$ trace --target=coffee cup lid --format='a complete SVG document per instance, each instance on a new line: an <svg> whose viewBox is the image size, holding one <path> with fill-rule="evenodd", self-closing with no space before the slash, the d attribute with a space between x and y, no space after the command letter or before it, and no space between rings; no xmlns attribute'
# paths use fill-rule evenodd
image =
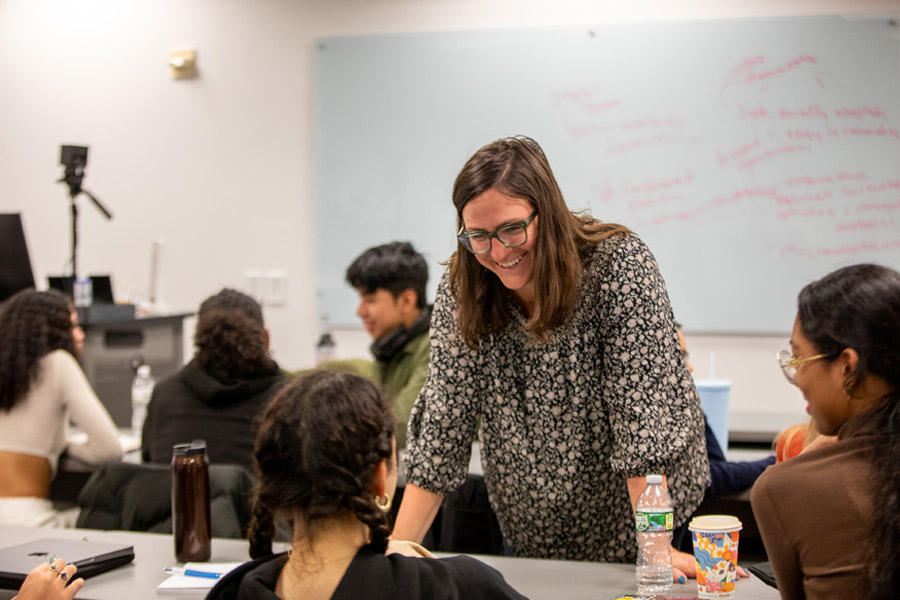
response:
<svg viewBox="0 0 900 600"><path fill-rule="evenodd" d="M173 448L173 454L177 456L183 456L185 455L189 456L205 454L206 452L206 444L205 440L194 440L190 443L177 444Z"/></svg>
<svg viewBox="0 0 900 600"><path fill-rule="evenodd" d="M694 531L704 531L721 532L738 531L742 529L742 523L737 517L728 515L705 515L693 518L689 525L689 530Z"/></svg>

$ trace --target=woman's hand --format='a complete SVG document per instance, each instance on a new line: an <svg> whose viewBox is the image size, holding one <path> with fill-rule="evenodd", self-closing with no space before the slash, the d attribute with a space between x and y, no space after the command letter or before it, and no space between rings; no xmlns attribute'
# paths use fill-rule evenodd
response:
<svg viewBox="0 0 900 600"><path fill-rule="evenodd" d="M673 571L673 581L677 583L685 583L687 578L696 578L696 563L693 555L672 548L671 552Z"/></svg>
<svg viewBox="0 0 900 600"><path fill-rule="evenodd" d="M430 492L411 483L407 483L392 535L393 539L407 540L421 543L442 504L443 496Z"/></svg>
<svg viewBox="0 0 900 600"><path fill-rule="evenodd" d="M77 569L76 565L67 565L62 559L54 558L48 563L42 563L30 571L14 600L71 600L84 585L84 581L81 577L72 581Z"/></svg>
<svg viewBox="0 0 900 600"><path fill-rule="evenodd" d="M696 563L693 554L682 552L672 548L671 551L673 570L673 581L677 583L685 583L686 578L696 578ZM739 577L749 577L749 573L741 567L737 565L736 572Z"/></svg>

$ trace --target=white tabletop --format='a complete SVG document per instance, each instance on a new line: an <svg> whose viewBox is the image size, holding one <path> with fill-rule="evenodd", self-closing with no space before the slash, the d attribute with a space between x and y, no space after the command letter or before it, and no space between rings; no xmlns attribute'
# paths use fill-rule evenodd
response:
<svg viewBox="0 0 900 600"><path fill-rule="evenodd" d="M164 567L175 565L172 535L129 532L106 532L91 530L55 530L15 527L0 527L0 539L3 545L13 545L40 538L53 537L124 543L134 545L135 559L133 563L88 579L76 598L83 600L140 600L162 598L177 600L197 600L197 594L156 596L156 586L167 577L163 571ZM490 556L476 557L499 570L513 587L532 600L608 600L624 592L634 591L634 567L630 565L525 559ZM211 562L248 561L248 543L241 540L213 539ZM738 583L736 600L775 600L779 598L777 591L752 576ZM694 580L685 584L673 586L672 595L696 595L697 589ZM0 590L0 600L5 600L14 596L12 591Z"/></svg>

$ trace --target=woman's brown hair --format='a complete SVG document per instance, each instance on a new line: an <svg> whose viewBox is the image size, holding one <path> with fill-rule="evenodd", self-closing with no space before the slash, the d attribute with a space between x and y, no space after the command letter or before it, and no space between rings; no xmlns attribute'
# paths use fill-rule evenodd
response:
<svg viewBox="0 0 900 600"><path fill-rule="evenodd" d="M452 199L457 212L457 228L463 227L462 210L471 200L492 188L506 195L527 200L537 212L536 240L534 246L534 269L535 303L533 312L529 315L528 330L542 341L548 339L550 331L564 324L573 314L583 271L583 260L589 249L611 236L629 234L630 230L621 225L602 222L585 213L572 212L568 208L545 155L538 143L528 137L518 136L497 140L482 147L467 161L455 181ZM460 244L449 260L450 287L458 308L458 320L463 338L470 347L477 349L483 336L503 329L512 319L513 297L496 276L480 265L476 258Z"/></svg>
<svg viewBox="0 0 900 600"><path fill-rule="evenodd" d="M376 467L383 459L390 463L393 453L394 420L390 403L372 382L356 375L322 370L300 377L287 386L273 399L264 412L254 448L254 463L257 481L251 505L252 515L248 533L251 557L256 558L271 554L277 515L300 520L299 529L307 539L314 539L325 519L352 514L370 530L369 547L381 554L385 551L390 530L388 514L377 507L372 488Z"/></svg>

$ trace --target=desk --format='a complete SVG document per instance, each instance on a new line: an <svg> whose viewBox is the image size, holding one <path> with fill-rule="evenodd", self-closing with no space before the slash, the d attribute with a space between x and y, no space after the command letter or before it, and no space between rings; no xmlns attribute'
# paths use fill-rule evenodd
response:
<svg viewBox="0 0 900 600"><path fill-rule="evenodd" d="M118 427L131 427L131 408L130 389L134 374L133 364L142 362L151 366L153 375L157 380L175 374L184 366L183 353L183 319L192 313L180 313L163 316L152 316L116 321L93 322L89 321L82 323L85 334L84 349L81 358L81 363L89 381Z"/></svg>
<svg viewBox="0 0 900 600"><path fill-rule="evenodd" d="M481 442L474 442L466 482L456 491L446 496L431 528L423 543L427 548L458 552L489 554L503 554L502 537L496 517L488 502L481 462ZM750 488L735 494L702 502L694 514L727 514L737 516L744 525L742 540L748 556L753 557L751 563L765 560L765 552L750 504ZM757 460L773 454L770 450L748 449L728 449L727 458L732 461L746 461ZM680 549L690 552L691 536L687 533ZM400 486L404 483L401 476Z"/></svg>
<svg viewBox="0 0 900 600"><path fill-rule="evenodd" d="M83 462L64 453L60 458L57 474L52 481L50 489L50 499L57 503L59 508L67 508L75 505L79 493L97 467ZM140 448L140 440L133 435L130 428L119 427L119 439L124 451L123 462L141 463ZM86 434L79 432L70 432L70 440L86 437Z"/></svg>
<svg viewBox="0 0 900 600"><path fill-rule="evenodd" d="M85 586L76 597L82 600L119 600L124 597L133 600L147 600L159 598L170 598L174 600L197 600L200 595L156 595L156 586L166 578L162 568L175 564L172 535L126 532L106 532L90 530L53 530L13 527L0 527L0 537L7 546L45 537L55 537L126 543L134 546L136 560L131 564L88 579ZM608 600L621 593L634 590L634 567L630 565L511 558L480 555L479 559L499 570L513 587L532 600ZM246 561L248 548L246 541L217 539L212 544L212 562ZM776 590L752 576L738 583L737 597L741 600L777 600L779 596ZM696 583L691 579L687 584L673 586L673 594L696 594ZM13 592L0 589L0 600L7 600L13 596Z"/></svg>

